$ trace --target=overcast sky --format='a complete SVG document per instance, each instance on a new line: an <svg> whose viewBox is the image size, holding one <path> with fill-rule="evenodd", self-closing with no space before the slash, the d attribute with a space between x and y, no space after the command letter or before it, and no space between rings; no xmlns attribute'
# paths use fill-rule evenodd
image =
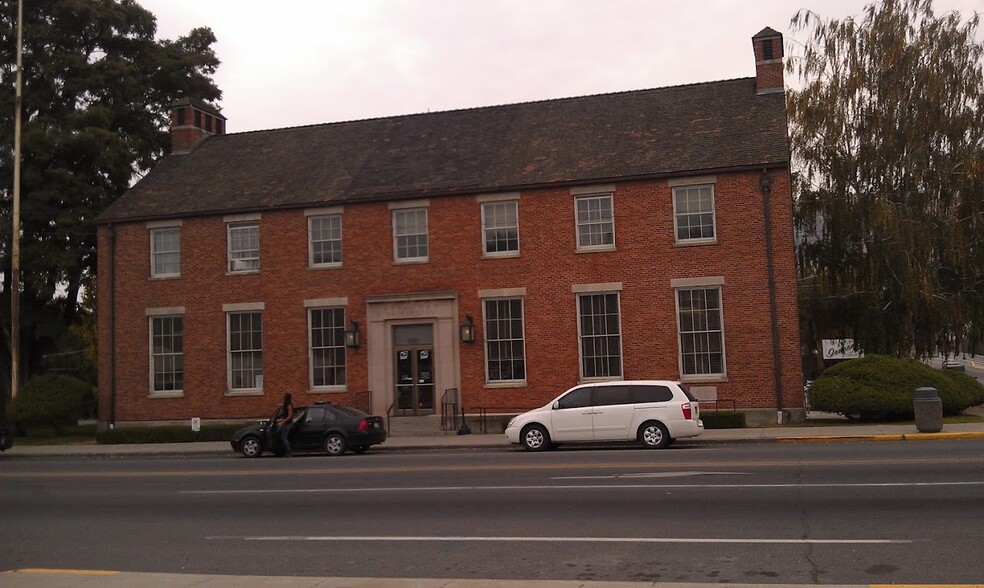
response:
<svg viewBox="0 0 984 588"><path fill-rule="evenodd" d="M228 120L228 133L631 90L754 76L754 62L750 38L767 25L783 33L787 44L803 40L804 33L791 33L788 22L799 8L808 8L827 18L861 15L865 0L480 0L137 0L158 18L158 37L174 39L201 25L211 27L218 40L215 49L222 63L214 77L224 96L218 105ZM965 19L984 6L980 0L935 0L936 13L957 9Z"/></svg>

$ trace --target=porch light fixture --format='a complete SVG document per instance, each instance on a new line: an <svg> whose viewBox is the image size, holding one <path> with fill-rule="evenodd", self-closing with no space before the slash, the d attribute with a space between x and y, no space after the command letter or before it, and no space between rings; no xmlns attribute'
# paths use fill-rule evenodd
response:
<svg viewBox="0 0 984 588"><path fill-rule="evenodd" d="M353 320L350 324L349 328L344 331L344 338L345 346L351 348L358 348L360 344L359 327L359 323Z"/></svg>
<svg viewBox="0 0 984 588"><path fill-rule="evenodd" d="M461 341L469 343L474 342L475 338L474 325L473 320L471 315L466 315L465 321L460 325L460 335Z"/></svg>

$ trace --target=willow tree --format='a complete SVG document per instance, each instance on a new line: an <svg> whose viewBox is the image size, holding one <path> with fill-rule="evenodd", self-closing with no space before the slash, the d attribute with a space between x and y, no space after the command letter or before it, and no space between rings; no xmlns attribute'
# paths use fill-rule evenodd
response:
<svg viewBox="0 0 984 588"><path fill-rule="evenodd" d="M977 39L978 15L963 18L959 13L934 14L931 0L887 0L867 6L859 18L823 19L813 12L801 11L791 21L794 32L807 33L807 39L786 66L799 79L799 89L787 93L796 180L796 218L804 336L818 338L853 337L865 351L907 356L955 352L980 345L984 331L984 77L982 73L982 43Z"/></svg>

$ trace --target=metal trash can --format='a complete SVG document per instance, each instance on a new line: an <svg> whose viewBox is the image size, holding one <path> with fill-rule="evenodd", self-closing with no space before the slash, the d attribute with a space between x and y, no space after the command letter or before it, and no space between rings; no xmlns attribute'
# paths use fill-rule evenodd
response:
<svg viewBox="0 0 984 588"><path fill-rule="evenodd" d="M942 431L943 425L942 401L938 394L937 388L929 387L923 387L915 389L913 401L916 431L929 433Z"/></svg>

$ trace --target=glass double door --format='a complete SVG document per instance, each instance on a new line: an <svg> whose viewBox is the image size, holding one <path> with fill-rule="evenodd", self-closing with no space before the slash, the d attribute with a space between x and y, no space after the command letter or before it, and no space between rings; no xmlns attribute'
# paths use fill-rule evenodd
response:
<svg viewBox="0 0 984 588"><path fill-rule="evenodd" d="M435 382L434 378L435 364L432 325L405 325L394 327L394 346L396 373L395 378L397 415L425 415L434 413Z"/></svg>

